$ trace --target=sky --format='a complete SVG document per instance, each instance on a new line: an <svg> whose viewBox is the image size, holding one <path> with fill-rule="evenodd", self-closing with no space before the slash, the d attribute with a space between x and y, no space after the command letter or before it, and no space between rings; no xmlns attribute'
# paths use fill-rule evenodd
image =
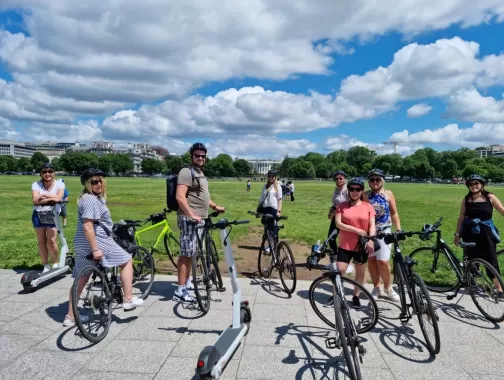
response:
<svg viewBox="0 0 504 380"><path fill-rule="evenodd" d="M394 140L399 154L406 156L423 147L445 150L504 143L504 2L500 0L443 0L295 0L195 0L173 1L81 0L77 6L74 0L1 0L0 5L0 137L20 141L55 141L89 143L95 140L113 141L117 145L139 142L165 147L172 153L183 153L196 141L206 143L211 157L224 152L234 157L280 159L286 155L293 157L312 151L326 154L334 150L364 145L380 154L394 153Z"/></svg>

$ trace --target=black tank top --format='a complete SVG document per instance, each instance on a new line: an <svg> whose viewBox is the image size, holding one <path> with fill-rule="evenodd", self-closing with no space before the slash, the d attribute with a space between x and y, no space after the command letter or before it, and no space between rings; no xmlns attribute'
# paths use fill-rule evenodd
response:
<svg viewBox="0 0 504 380"><path fill-rule="evenodd" d="M478 218L482 220L487 220L492 219L493 211L493 207L488 198L487 197L485 202L470 202L466 199L465 205L466 207L466 211L465 213L467 218L472 219Z"/></svg>

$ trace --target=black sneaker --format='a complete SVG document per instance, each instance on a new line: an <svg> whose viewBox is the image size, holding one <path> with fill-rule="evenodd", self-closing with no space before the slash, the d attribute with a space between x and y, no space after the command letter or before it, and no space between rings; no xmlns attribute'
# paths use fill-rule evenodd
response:
<svg viewBox="0 0 504 380"><path fill-rule="evenodd" d="M354 295L352 299L352 303L354 308L356 308L356 309L361 307L361 305L360 300L358 296Z"/></svg>

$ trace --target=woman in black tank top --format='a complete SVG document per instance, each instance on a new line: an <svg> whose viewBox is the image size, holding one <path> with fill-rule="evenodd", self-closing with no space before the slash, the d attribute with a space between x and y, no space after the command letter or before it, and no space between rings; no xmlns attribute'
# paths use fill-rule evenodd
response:
<svg viewBox="0 0 504 380"><path fill-rule="evenodd" d="M466 182L469 192L463 199L461 206L460 214L457 225L457 231L455 234L454 244L458 247L460 238L465 242L475 242L476 246L466 250L469 259L480 258L487 261L500 273L500 269L498 263L496 255L496 247L497 241L494 235L494 230L492 218L494 208L504 216L504 207L496 196L484 189L485 181L480 175L471 175ZM474 220L479 218L483 223L479 223L480 233L473 233L473 224L464 224L464 221ZM492 278L491 272L487 274ZM502 289L497 290L502 291Z"/></svg>

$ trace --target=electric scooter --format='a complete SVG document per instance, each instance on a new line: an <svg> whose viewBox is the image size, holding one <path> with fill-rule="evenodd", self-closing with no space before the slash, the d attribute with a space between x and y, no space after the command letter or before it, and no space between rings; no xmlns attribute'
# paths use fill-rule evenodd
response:
<svg viewBox="0 0 504 380"><path fill-rule="evenodd" d="M41 284L57 276L72 272L74 264L74 257L69 254L68 244L64 235L59 216L60 212L60 204L68 203L66 201L59 202L54 202L48 203L51 207L52 216L61 242L60 257L58 265L58 268L52 268L48 271L44 273L37 270L32 270L23 274L21 281L23 288L26 292L31 292Z"/></svg>
<svg viewBox="0 0 504 380"><path fill-rule="evenodd" d="M226 227L232 225L249 223L249 220L244 220L229 222L224 218L210 227L213 229L220 229L220 235L223 246L226 263L230 272L233 292L232 315L232 325L224 330L220 335L214 345L205 347L200 353L197 364L196 373L202 379L219 379L228 363L241 343L241 341L247 334L250 328L251 314L248 301L241 301L241 291L239 286L236 267L232 252L231 243L228 237L230 232L226 232Z"/></svg>

